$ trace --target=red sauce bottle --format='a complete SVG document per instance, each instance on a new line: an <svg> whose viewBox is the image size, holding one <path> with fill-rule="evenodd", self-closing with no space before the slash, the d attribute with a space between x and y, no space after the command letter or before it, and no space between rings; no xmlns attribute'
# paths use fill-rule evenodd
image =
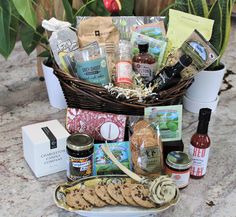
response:
<svg viewBox="0 0 236 217"><path fill-rule="evenodd" d="M201 108L199 114L199 121L197 131L192 137L191 139L191 143L189 146L189 153L192 158L193 162L190 172L191 179L192 178L197 178L195 179L202 178L206 173L207 165L208 161L210 145L210 139L208 135L208 127L211 115L211 109L207 108Z"/></svg>
<svg viewBox="0 0 236 217"><path fill-rule="evenodd" d="M133 57L133 68L135 72L136 73L141 75L145 84L149 83L153 78L155 69L156 69L156 61L154 57L150 54L148 53L149 45L147 42L139 42L138 46L139 50L139 54L138 54Z"/></svg>

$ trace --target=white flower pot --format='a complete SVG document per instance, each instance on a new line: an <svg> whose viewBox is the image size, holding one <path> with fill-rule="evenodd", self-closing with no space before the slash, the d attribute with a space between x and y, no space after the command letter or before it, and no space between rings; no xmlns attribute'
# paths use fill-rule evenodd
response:
<svg viewBox="0 0 236 217"><path fill-rule="evenodd" d="M223 79L223 77L226 71L226 67L224 66L221 70L211 71L209 71L205 70L200 72L194 77L194 81L192 85L188 88L183 99L184 108L189 111L197 114L202 107L211 108L213 112L214 111L216 110L219 99L218 92L219 94L220 89Z"/></svg>
<svg viewBox="0 0 236 217"><path fill-rule="evenodd" d="M43 71L47 89L49 100L51 106L60 109L65 109L67 106L65 98L60 84L58 78L54 75L53 70L53 68L49 67L44 64L42 64Z"/></svg>

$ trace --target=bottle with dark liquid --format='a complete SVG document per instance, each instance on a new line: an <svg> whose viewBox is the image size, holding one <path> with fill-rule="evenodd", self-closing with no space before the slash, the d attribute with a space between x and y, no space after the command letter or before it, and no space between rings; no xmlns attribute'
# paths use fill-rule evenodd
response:
<svg viewBox="0 0 236 217"><path fill-rule="evenodd" d="M179 61L173 66L169 66L165 67L154 77L150 83L151 83L151 85L157 84L157 89L156 87L154 91L157 92L163 89L168 87L171 83L174 87L174 84L172 83L176 83L175 78L177 78L177 82L180 80L180 72L187 67L192 64L192 58L188 55L184 54L184 55L180 57ZM146 85L149 86L149 85L150 84ZM178 77L179 76L179 78L176 77Z"/></svg>
<svg viewBox="0 0 236 217"><path fill-rule="evenodd" d="M189 146L189 153L192 158L193 162L190 172L191 177L194 178L202 178L206 173L207 166L209 154L210 146L210 139L208 135L208 127L211 115L211 109L207 108L201 108L199 114L199 121L197 131L192 137L191 139L191 143Z"/></svg>
<svg viewBox="0 0 236 217"><path fill-rule="evenodd" d="M148 53L149 45L147 42L140 42L138 45L139 50L139 54L135 55L133 58L133 69L135 72L136 73L141 75L145 84L149 83L153 78L155 69L156 67L156 61L154 57L150 54Z"/></svg>

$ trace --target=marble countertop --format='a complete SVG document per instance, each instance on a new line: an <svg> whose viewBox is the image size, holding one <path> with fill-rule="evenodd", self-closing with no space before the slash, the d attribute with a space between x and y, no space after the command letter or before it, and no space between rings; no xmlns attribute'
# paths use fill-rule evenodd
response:
<svg viewBox="0 0 236 217"><path fill-rule="evenodd" d="M33 53L29 58L23 51L20 44L17 44L16 48L7 62L0 56L0 170L0 216L16 217L62 217L66 216L71 217L78 216L56 207L53 200L53 195L55 187L66 180L66 175L65 171L37 179L33 174L23 157L21 127L30 124L49 120L58 119L63 125L65 121L65 110L59 110L51 107L48 101L45 83L38 80L35 71L36 59ZM190 217L210 216L219 217L235 217L236 205L236 169L235 164L236 142L236 74L231 72L222 86L222 90L232 85L231 89L221 92L220 100L217 111L213 115L210 125L209 132L212 142L207 174L203 179L197 180L191 179L188 187L181 191L181 198L179 204L156 216L169 217ZM197 115L186 112L183 113L183 137L186 150L189 143L191 135L196 131L197 123ZM225 55L223 60L229 69L236 72L236 64L235 60L236 50L236 25L234 24L230 45ZM209 205L210 201L214 206Z"/></svg>

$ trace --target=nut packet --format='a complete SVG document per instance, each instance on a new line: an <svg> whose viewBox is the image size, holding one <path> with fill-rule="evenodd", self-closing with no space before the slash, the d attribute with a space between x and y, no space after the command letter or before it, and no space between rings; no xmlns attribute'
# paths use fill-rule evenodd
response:
<svg viewBox="0 0 236 217"><path fill-rule="evenodd" d="M69 53L73 52L78 49L78 42L76 32L71 29L71 24L67 22L56 20L58 19L52 18L49 20L43 20L42 25L46 30L51 31L52 31L52 35L49 39L50 46L54 56L54 58L59 67L64 70L67 70L67 68L64 68L64 63L62 63L62 57L59 56L62 51L63 53L61 56L65 53Z"/></svg>
<svg viewBox="0 0 236 217"><path fill-rule="evenodd" d="M155 121L147 118L132 116L130 119L129 131L130 133L130 142L131 154L132 164L134 172L140 175L149 176L153 177L161 174L163 167L163 159L162 144L160 136L159 128Z"/></svg>
<svg viewBox="0 0 236 217"><path fill-rule="evenodd" d="M93 42L96 41L98 42L99 46L104 46L106 51L108 64L108 70L111 74L111 72L115 64L115 60L114 55L116 46L119 42L120 38L119 36L119 32L115 25L113 24L112 19L111 17L91 17L81 21L77 28L78 30L78 38L80 47L84 47Z"/></svg>
<svg viewBox="0 0 236 217"><path fill-rule="evenodd" d="M181 77L184 79L188 79L192 77L199 72L205 69L218 59L219 55L219 54L212 44L205 39L199 31L195 30L194 30L192 34L190 36L183 44L178 50L178 55L179 57L185 54L189 55L192 59L193 60L192 64L181 72Z"/></svg>

